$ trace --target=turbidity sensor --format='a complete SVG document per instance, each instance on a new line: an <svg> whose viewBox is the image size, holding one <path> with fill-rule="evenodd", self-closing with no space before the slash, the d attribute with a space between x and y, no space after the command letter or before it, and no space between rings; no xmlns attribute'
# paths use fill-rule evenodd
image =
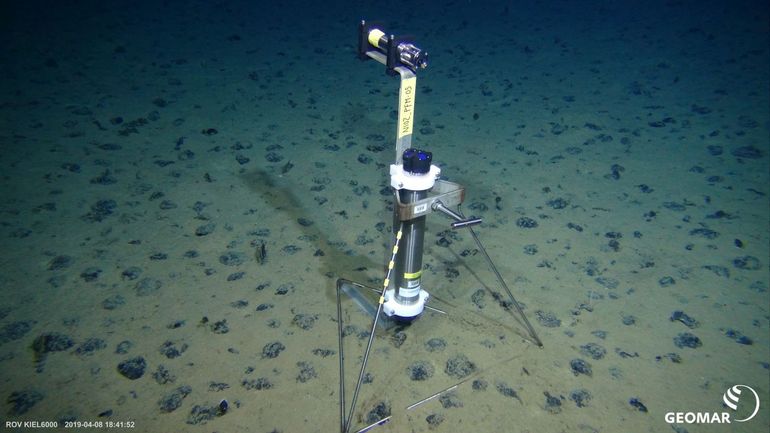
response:
<svg viewBox="0 0 770 433"><path fill-rule="evenodd" d="M400 77L395 157L390 167L390 185L393 190L393 222L394 240L391 256L380 291L342 278L336 282L340 371L340 416L342 433L350 432L352 421L377 327L383 312L383 321L410 322L419 317L425 309L445 313L426 305L430 297L422 282L422 261L426 216L433 212L439 212L454 220L452 228L467 227L479 249L526 326L531 338L540 347L542 343L473 230L472 226L481 222L480 218L466 219L458 209L464 199L464 187L439 178L441 171L433 162L432 152L412 147L412 138L416 89L416 73L428 66L428 54L408 38L391 35L382 30L381 26L361 20L358 31L358 57L362 60L374 60L384 65L387 74ZM348 295L374 317L351 405L346 417L343 336L341 297L343 293ZM409 406L409 410L433 398L459 386L462 382ZM392 416L388 416L358 431L364 432L390 421ZM379 298L376 305L365 300L367 292L376 294Z"/></svg>

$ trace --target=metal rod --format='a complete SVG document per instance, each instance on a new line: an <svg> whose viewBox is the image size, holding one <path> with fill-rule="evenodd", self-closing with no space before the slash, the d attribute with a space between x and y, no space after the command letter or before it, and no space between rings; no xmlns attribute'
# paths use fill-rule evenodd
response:
<svg viewBox="0 0 770 433"><path fill-rule="evenodd" d="M522 318L530 335L538 346L542 348L543 344L536 332L524 313L520 305L516 300L488 254L471 226L467 227L475 241L479 249L483 254L490 267L500 284L506 292L521 318Z"/></svg>
<svg viewBox="0 0 770 433"><path fill-rule="evenodd" d="M447 312L427 305L425 305L425 309L427 309L437 313L444 314L445 314L446 316Z"/></svg>
<svg viewBox="0 0 770 433"><path fill-rule="evenodd" d="M406 410L410 410L422 404L432 400L440 396L457 388L461 384L466 381L464 381L438 392L411 405L406 408Z"/></svg>
<svg viewBox="0 0 770 433"><path fill-rule="evenodd" d="M436 200L431 206L434 211L439 211L443 213L450 218L454 219L456 221L461 221L465 219L461 214L452 210L444 205L440 200Z"/></svg>
<svg viewBox="0 0 770 433"><path fill-rule="evenodd" d="M350 429L352 420L361 386L362 385L366 367L373 342L378 321L383 309L385 291L390 280L390 276L394 266L394 261L398 252L399 242L403 233L404 223L401 222L394 244L390 261L383 284L384 287L379 299L377 312L375 314L370 333L361 368L352 401L348 417L345 421L342 433L348 433Z"/></svg>
<svg viewBox="0 0 770 433"><path fill-rule="evenodd" d="M351 422L354 412L356 406L357 400L363 380L365 374L365 370L370 352L372 346L378 319L383 307L383 303L379 303L377 312L375 315L368 342L365 352L359 376L354 393L349 414L342 433L348 433L351 426Z"/></svg>
<svg viewBox="0 0 770 433"><path fill-rule="evenodd" d="M344 373L343 331L342 326L342 319L341 298L340 294L341 286L345 282L342 280L338 280L336 293L337 299L338 338L339 346L340 378L340 387L339 391L340 397L340 409L341 431L343 433L346 425L345 418L345 396Z"/></svg>
<svg viewBox="0 0 770 433"><path fill-rule="evenodd" d="M363 433L368 431L377 426L383 425L388 422L389 422L392 416L390 415L358 431L357 433Z"/></svg>
<svg viewBox="0 0 770 433"><path fill-rule="evenodd" d="M481 218L472 218L472 219L454 222L451 225L453 229L461 228L473 225L479 224L483 221L482 220Z"/></svg>
<svg viewBox="0 0 770 433"><path fill-rule="evenodd" d="M477 218L465 219L459 212L455 212L444 205L440 200L436 200L431 206L433 211L439 211L451 218L455 220L451 225L453 229L461 228L466 227L472 225L480 224L483 220L481 218Z"/></svg>

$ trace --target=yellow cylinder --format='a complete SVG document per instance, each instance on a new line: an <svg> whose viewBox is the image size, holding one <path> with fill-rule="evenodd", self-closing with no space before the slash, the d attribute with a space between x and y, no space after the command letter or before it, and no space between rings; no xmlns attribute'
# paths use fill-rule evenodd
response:
<svg viewBox="0 0 770 433"><path fill-rule="evenodd" d="M385 34L381 30L377 29L373 29L369 32L368 39L369 43L375 47L380 48L379 46L379 42L381 39Z"/></svg>

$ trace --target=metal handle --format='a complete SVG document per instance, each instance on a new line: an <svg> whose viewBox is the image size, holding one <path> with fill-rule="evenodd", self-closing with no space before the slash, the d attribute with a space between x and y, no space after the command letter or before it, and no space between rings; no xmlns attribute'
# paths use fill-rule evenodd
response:
<svg viewBox="0 0 770 433"><path fill-rule="evenodd" d="M454 229L466 227L478 224L482 222L482 218L474 218L466 219L461 215L448 208L440 201L436 200L431 206L434 211L438 211L442 213L455 220L451 225Z"/></svg>

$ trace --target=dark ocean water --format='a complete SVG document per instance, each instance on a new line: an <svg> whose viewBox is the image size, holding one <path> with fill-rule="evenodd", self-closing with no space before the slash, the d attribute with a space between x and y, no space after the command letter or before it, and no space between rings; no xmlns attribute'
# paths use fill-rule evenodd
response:
<svg viewBox="0 0 770 433"><path fill-rule="evenodd" d="M372 431L670 431L736 431L733 425L667 422L666 413L727 412L733 421L750 415L758 400L744 387L736 412L723 404L723 395L736 384L752 388L763 406L770 402L770 294L770 6L762 1L356 2L65 2L4 3L0 10L0 420L8 431L30 431L9 422L58 423L45 431L132 430L146 432L327 432L340 430L339 359L335 283L340 276L380 288L392 244L392 196L387 168L393 161L399 81L376 62L357 59L357 27L362 19L377 21L386 33L408 37L429 55L429 67L417 72L413 146L431 151L443 178L466 187L464 213L482 218L478 235L543 341L542 350L531 342L469 234L439 214L427 217L422 283L448 317L430 311L410 326L377 332L353 424L353 432L390 413L391 422ZM347 299L343 304L347 405L360 367L372 320ZM762 409L741 431L765 432L769 413ZM407 406L455 385L455 389L408 411Z"/></svg>

